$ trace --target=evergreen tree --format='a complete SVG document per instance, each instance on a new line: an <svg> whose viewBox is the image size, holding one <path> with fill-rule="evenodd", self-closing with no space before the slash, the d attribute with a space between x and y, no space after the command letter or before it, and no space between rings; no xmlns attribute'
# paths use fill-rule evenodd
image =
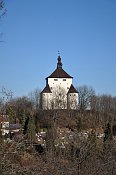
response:
<svg viewBox="0 0 116 175"><path fill-rule="evenodd" d="M24 126L22 126L23 128L23 134L26 134L27 132L28 125L29 119L29 117L27 117L25 121Z"/></svg>
<svg viewBox="0 0 116 175"><path fill-rule="evenodd" d="M3 139L1 128L1 122L0 124L0 143L2 143Z"/></svg>
<svg viewBox="0 0 116 175"><path fill-rule="evenodd" d="M116 135L116 123L114 126L113 124L112 131L114 133L112 133L115 137Z"/></svg>
<svg viewBox="0 0 116 175"><path fill-rule="evenodd" d="M79 117L77 123L77 130L80 132L82 128L82 121L81 117Z"/></svg>
<svg viewBox="0 0 116 175"><path fill-rule="evenodd" d="M107 140L111 140L112 138L112 132L110 123L108 122L104 131L104 142Z"/></svg>
<svg viewBox="0 0 116 175"><path fill-rule="evenodd" d="M47 127L46 138L46 147L47 151L53 155L54 154L55 146L56 132L56 128L55 128L53 116L51 114L50 119L50 120Z"/></svg>
<svg viewBox="0 0 116 175"><path fill-rule="evenodd" d="M97 140L95 131L92 130L90 134L88 136L88 141L89 141L94 144L96 144L96 140Z"/></svg>
<svg viewBox="0 0 116 175"><path fill-rule="evenodd" d="M29 116L29 119L27 127L27 138L31 143L35 141L35 137L36 131L35 133L36 130L34 118L32 114Z"/></svg>

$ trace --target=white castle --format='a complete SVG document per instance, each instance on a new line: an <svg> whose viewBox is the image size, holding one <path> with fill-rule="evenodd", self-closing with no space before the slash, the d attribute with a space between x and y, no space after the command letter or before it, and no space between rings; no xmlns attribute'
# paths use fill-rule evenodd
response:
<svg viewBox="0 0 116 175"><path fill-rule="evenodd" d="M77 91L72 84L73 77L72 77L68 74L62 69L62 64L60 55L59 54L58 59L57 68L55 70L51 75L46 78L46 87L42 90L41 95L41 106L43 110L54 109L77 109L78 103L78 93Z"/></svg>

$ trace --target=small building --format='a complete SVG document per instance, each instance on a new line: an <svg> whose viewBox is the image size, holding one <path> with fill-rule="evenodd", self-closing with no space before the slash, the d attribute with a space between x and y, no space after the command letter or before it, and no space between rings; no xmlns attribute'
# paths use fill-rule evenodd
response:
<svg viewBox="0 0 116 175"><path fill-rule="evenodd" d="M44 89L42 90L41 95L41 107L43 110L52 109L77 109L78 103L78 92L75 88L72 83L73 79L73 77L69 75L66 71L63 70L62 65L61 58L59 54L58 58L57 67L53 73L49 76L46 79L46 85Z"/></svg>
<svg viewBox="0 0 116 175"><path fill-rule="evenodd" d="M21 125L19 123L11 124L9 122L9 116L5 114L1 114L3 115L0 115L0 128L3 136L8 135L10 133L16 133L20 131L21 129Z"/></svg>
<svg viewBox="0 0 116 175"><path fill-rule="evenodd" d="M0 128L3 136L4 135L9 133L9 131L5 128L9 128L9 116L5 114L1 114L0 117Z"/></svg>

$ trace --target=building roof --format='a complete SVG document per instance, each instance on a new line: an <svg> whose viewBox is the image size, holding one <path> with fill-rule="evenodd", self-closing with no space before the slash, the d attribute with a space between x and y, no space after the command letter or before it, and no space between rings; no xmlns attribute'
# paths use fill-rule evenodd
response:
<svg viewBox="0 0 116 175"><path fill-rule="evenodd" d="M9 129L12 130L20 129L21 128L21 124L17 123L15 124L11 124L9 125Z"/></svg>
<svg viewBox="0 0 116 175"><path fill-rule="evenodd" d="M78 91L74 88L75 87L71 84L70 88L68 92L69 93L78 93Z"/></svg>
<svg viewBox="0 0 116 175"><path fill-rule="evenodd" d="M48 84L47 84L45 88L43 89L41 93L52 93Z"/></svg>
<svg viewBox="0 0 116 175"><path fill-rule="evenodd" d="M62 69L62 65L61 58L62 57L58 56L58 60L57 67L53 73L45 79L50 78L74 78L71 76Z"/></svg>
<svg viewBox="0 0 116 175"><path fill-rule="evenodd" d="M5 114L0 114L0 122L9 122L9 116Z"/></svg>

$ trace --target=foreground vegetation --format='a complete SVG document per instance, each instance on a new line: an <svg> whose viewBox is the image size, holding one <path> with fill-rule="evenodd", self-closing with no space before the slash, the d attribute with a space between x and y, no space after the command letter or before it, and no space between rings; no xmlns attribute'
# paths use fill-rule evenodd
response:
<svg viewBox="0 0 116 175"><path fill-rule="evenodd" d="M96 96L94 91L90 88L84 86L79 89L80 94L79 99L79 105L78 110L48 110L44 111L39 108L40 104L39 91L37 90L32 93L30 93L28 97L13 98L11 91L2 90L2 95L0 103L0 108L1 114L6 113L9 117L9 123L20 123L22 127L20 131L12 137L12 139L6 138L0 133L0 174L6 175L13 174L17 174L21 175L25 174L36 175L64 175L62 174L71 175L105 175L116 174L116 98L109 95ZM90 108L87 111L88 103Z"/></svg>
<svg viewBox="0 0 116 175"><path fill-rule="evenodd" d="M70 175L87 175L100 174L98 175L115 174L116 172L116 141L114 140L109 140L109 139L105 142L99 139L95 139L94 135L90 137L85 141L79 140L78 138L69 142L65 148L61 147L55 147L54 140L54 139L47 140L46 145L43 150L37 149L36 144L31 144L33 143L26 142L25 138L21 135L20 134L21 138L17 141L14 140L9 143L3 142L1 145L0 154L1 158L0 160L1 170L0 168L1 174L19 174L42 175L46 174L46 175L50 174L57 175L63 174Z"/></svg>

